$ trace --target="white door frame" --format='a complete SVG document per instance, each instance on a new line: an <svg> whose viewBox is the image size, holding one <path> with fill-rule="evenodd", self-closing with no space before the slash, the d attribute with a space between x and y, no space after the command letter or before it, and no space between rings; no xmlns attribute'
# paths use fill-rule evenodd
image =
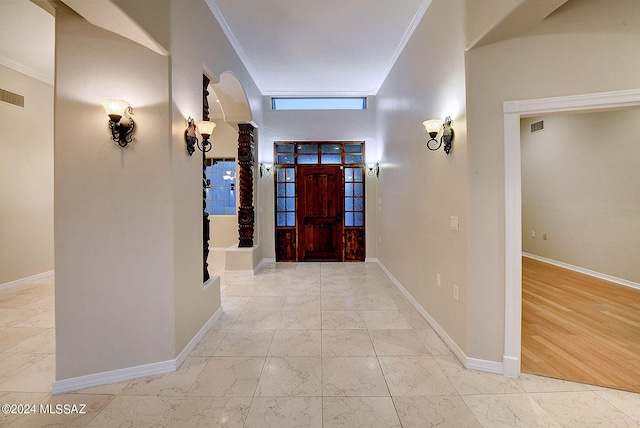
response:
<svg viewBox="0 0 640 428"><path fill-rule="evenodd" d="M522 301L522 223L520 121L521 117L562 112L582 112L636 107L640 106L640 89L630 90L518 101L508 101L503 104L504 122L505 190L505 334L503 364L503 372L505 376L516 377L520 375Z"/></svg>

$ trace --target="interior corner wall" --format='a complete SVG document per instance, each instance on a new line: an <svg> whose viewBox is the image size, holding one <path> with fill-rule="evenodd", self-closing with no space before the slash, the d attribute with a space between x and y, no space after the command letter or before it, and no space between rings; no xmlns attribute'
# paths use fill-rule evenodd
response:
<svg viewBox="0 0 640 428"><path fill-rule="evenodd" d="M169 69L168 59L120 36L90 24L62 3L58 3L56 18L56 78L54 152L55 185L56 353L56 380L61 380L166 361L174 359L173 248L172 190L170 180ZM102 98L125 98L132 106L136 127L131 144L123 149L112 141L107 117L98 100Z"/></svg>
<svg viewBox="0 0 640 428"><path fill-rule="evenodd" d="M171 53L172 139L171 149L174 199L173 207L176 271L174 283L175 335L176 353L181 352L221 306L219 286L202 286L202 158L196 153L190 157L186 154L184 136L188 116L199 120L202 116L202 77L204 72L215 84L224 72L232 72L241 84L249 101L253 122L258 127L262 120L261 106L262 98L260 92L212 13L204 1L167 0L170 4L170 24L169 28ZM213 143L215 147L217 133L224 127L219 123L213 134ZM219 232L215 223L210 233L214 236Z"/></svg>
<svg viewBox="0 0 640 428"><path fill-rule="evenodd" d="M377 95L377 136L382 148L380 157L381 167L378 189L380 208L378 215L378 230L381 241L378 245L378 258L382 263L463 352L467 352L468 329L467 318L468 306L474 304L469 298L467 273L468 193L465 69L464 9L462 0L433 0ZM425 146L429 137L422 123L429 118L443 119L451 115L455 134L452 151L448 156L443 149L431 151ZM459 232L450 229L452 215L459 218ZM459 286L459 301L453 298L453 285ZM441 288L436 283L436 274L441 274Z"/></svg>
<svg viewBox="0 0 640 428"><path fill-rule="evenodd" d="M606 3L598 0L582 0L568 2L545 20L521 33L515 38L467 51L467 94L470 188L469 278L470 282L469 346L472 357L501 362L504 344L505 292L505 235L504 126L503 103L509 101L613 91L640 87L640 2L633 0L617 0Z"/></svg>
<svg viewBox="0 0 640 428"><path fill-rule="evenodd" d="M32 78L0 64L0 88L24 96L24 108L0 101L0 197L0 280L0 285L50 271L54 268L53 229L53 86Z"/></svg>
<svg viewBox="0 0 640 428"><path fill-rule="evenodd" d="M637 259L640 254L640 193L638 189L640 174L638 163L640 156L640 142L637 136L637 125L640 121L640 109L603 112L555 115L521 119L522 189L522 229L523 251L541 257L640 284L640 266ZM531 123L543 121L545 129L531 133Z"/></svg>

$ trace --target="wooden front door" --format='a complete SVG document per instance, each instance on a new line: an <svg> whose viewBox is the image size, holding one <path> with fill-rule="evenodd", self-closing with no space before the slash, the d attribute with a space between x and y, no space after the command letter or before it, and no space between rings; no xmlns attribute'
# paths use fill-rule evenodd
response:
<svg viewBox="0 0 640 428"><path fill-rule="evenodd" d="M298 241L298 261L344 261L343 250L343 171L341 166L336 165L298 166L298 210L297 217L299 234Z"/></svg>

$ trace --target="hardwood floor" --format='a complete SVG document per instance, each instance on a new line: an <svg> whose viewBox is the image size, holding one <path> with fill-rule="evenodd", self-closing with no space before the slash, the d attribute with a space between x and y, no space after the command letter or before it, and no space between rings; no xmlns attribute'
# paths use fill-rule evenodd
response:
<svg viewBox="0 0 640 428"><path fill-rule="evenodd" d="M525 257L523 257L523 309L522 332L522 372L536 374L636 392L640 392L640 290L609 282Z"/></svg>

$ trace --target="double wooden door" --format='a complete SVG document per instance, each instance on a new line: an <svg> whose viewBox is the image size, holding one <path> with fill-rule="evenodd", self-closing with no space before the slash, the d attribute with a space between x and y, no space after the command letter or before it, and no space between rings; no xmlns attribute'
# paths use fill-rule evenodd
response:
<svg viewBox="0 0 640 428"><path fill-rule="evenodd" d="M298 202L297 213L298 233L298 261L343 261L343 167L336 165L298 166Z"/></svg>

